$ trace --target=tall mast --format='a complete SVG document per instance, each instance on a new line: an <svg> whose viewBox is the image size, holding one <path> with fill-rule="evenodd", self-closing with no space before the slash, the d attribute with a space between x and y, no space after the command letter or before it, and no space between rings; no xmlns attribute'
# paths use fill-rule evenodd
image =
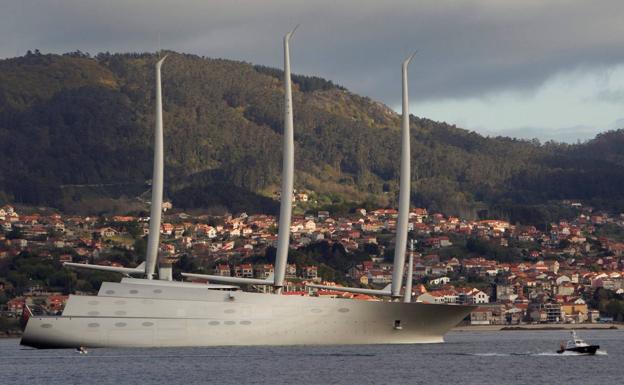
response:
<svg viewBox="0 0 624 385"><path fill-rule="evenodd" d="M162 107L161 76L161 66L167 56L165 56L156 63L156 98L155 121L154 146L154 153L151 203L149 233L147 249L145 274L147 279L153 279L158 257L159 239L161 220L163 193L164 163L163 130Z"/></svg>
<svg viewBox="0 0 624 385"><path fill-rule="evenodd" d="M284 108L283 156L280 214L275 267L274 284L276 294L281 294L283 287L289 247L291 218L292 212L293 183L294 179L294 144L293 121L291 80L289 48L289 42L297 27L284 36L283 44L284 46L284 89L285 93Z"/></svg>
<svg viewBox="0 0 624 385"><path fill-rule="evenodd" d="M409 110L407 70L410 62L415 54L415 53L406 58L402 65L402 126L401 149L400 183L399 202L399 212L397 222L397 231L395 249L393 272L391 295L394 299L400 298L400 292L404 269L408 227L408 222L410 202L410 144L409 121Z"/></svg>
<svg viewBox="0 0 624 385"><path fill-rule="evenodd" d="M404 294L404 298L403 302L410 303L412 298L412 291L413 271L414 241L413 238L410 242L410 251L406 276L405 289Z"/></svg>

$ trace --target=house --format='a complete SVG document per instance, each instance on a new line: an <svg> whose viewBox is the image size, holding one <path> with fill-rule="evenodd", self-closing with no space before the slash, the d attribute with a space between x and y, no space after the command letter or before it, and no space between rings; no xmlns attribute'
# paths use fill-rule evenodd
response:
<svg viewBox="0 0 624 385"><path fill-rule="evenodd" d="M448 277L438 277L440 278L436 278L429 281L429 285L432 286L439 286L447 284L450 282L450 278Z"/></svg>
<svg viewBox="0 0 624 385"><path fill-rule="evenodd" d="M271 264L264 264L256 267L256 275L258 278L267 279L272 275L274 274L274 266Z"/></svg>
<svg viewBox="0 0 624 385"><path fill-rule="evenodd" d="M286 268L285 277L288 278L296 278L297 276L297 269L295 264L288 264Z"/></svg>
<svg viewBox="0 0 624 385"><path fill-rule="evenodd" d="M588 319L588 314L589 310L587 305L583 299L579 298L574 301L561 304L561 311L566 321L571 321L575 323L579 323L584 322Z"/></svg>
<svg viewBox="0 0 624 385"><path fill-rule="evenodd" d="M0 207L0 220L7 220L13 222L19 220L19 216L15 211L13 207L9 205L5 205L5 206Z"/></svg>
<svg viewBox="0 0 624 385"><path fill-rule="evenodd" d="M494 293L496 302L513 302L519 297L515 292L514 286L507 284L496 284L495 286Z"/></svg>
<svg viewBox="0 0 624 385"><path fill-rule="evenodd" d="M547 323L556 323L563 322L564 318L561 309L561 304L555 303L531 303L529 307L529 315L532 321L536 322Z"/></svg>
<svg viewBox="0 0 624 385"><path fill-rule="evenodd" d="M417 302L431 303L436 304L448 304L457 303L458 299L457 293L453 290L438 290L425 293L417 297Z"/></svg>
<svg viewBox="0 0 624 385"><path fill-rule="evenodd" d="M217 230L212 226L204 224L200 224L196 226L195 225L195 230L199 235L203 235L210 239L216 238L217 234Z"/></svg>
<svg viewBox="0 0 624 385"><path fill-rule="evenodd" d="M163 223L160 230L161 234L168 235L172 235L174 231L174 226L170 223Z"/></svg>
<svg viewBox="0 0 624 385"><path fill-rule="evenodd" d="M253 278L254 274L253 266L251 264L247 263L248 264L243 264L235 266L234 270L235 274L235 277L249 278Z"/></svg>
<svg viewBox="0 0 624 385"><path fill-rule="evenodd" d="M311 219L304 222L303 227L308 233L311 233L315 231L316 229L316 222L315 222Z"/></svg>
<svg viewBox="0 0 624 385"><path fill-rule="evenodd" d="M8 232L9 232L12 230L12 226L11 222L5 220L0 218L0 227L3 231Z"/></svg>
<svg viewBox="0 0 624 385"><path fill-rule="evenodd" d="M113 216L112 219L113 222L118 222L125 223L135 221L138 219L132 216L124 216L116 215L118 216Z"/></svg>
<svg viewBox="0 0 624 385"><path fill-rule="evenodd" d="M46 299L46 305L49 311L55 312L61 312L63 309L68 298L68 296L64 295L49 295Z"/></svg>
<svg viewBox="0 0 624 385"><path fill-rule="evenodd" d="M306 266L304 270L304 277L305 279L316 280L318 279L318 267L316 266Z"/></svg>
<svg viewBox="0 0 624 385"><path fill-rule="evenodd" d="M492 322L493 314L491 309L487 307L479 307L470 313L470 325L490 325Z"/></svg>
<svg viewBox="0 0 624 385"><path fill-rule="evenodd" d="M7 307L7 311L12 313L18 316L22 315L25 308L25 298L23 297L17 297L8 301L6 305Z"/></svg>
<svg viewBox="0 0 624 385"><path fill-rule="evenodd" d="M116 236L118 233L119 232L115 229L111 227L106 227L98 229L95 232L99 234L101 238L108 238Z"/></svg>
<svg viewBox="0 0 624 385"><path fill-rule="evenodd" d="M445 236L442 236L438 237L432 237L425 240L425 244L428 246L435 248L447 247L452 245L452 243L449 238L449 237Z"/></svg>
<svg viewBox="0 0 624 385"><path fill-rule="evenodd" d="M225 264L220 264L215 267L214 272L215 275L224 276L231 276L231 270L229 265Z"/></svg>
<svg viewBox="0 0 624 385"><path fill-rule="evenodd" d="M329 211L319 211L317 215L318 218L321 219L325 219L329 217L330 215Z"/></svg>
<svg viewBox="0 0 624 385"><path fill-rule="evenodd" d="M475 288L471 289L467 289L459 291L457 299L457 303L468 304L482 304L489 303L489 296L485 293Z"/></svg>
<svg viewBox="0 0 624 385"><path fill-rule="evenodd" d="M174 225L174 230L173 232L174 238L178 239L182 237L185 231L185 230L184 226L180 225L176 225L175 227Z"/></svg>

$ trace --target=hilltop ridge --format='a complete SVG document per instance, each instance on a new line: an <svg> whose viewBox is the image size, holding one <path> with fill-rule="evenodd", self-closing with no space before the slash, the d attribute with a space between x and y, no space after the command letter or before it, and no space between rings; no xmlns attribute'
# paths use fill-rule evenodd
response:
<svg viewBox="0 0 624 385"><path fill-rule="evenodd" d="M110 210L110 199L127 208L150 187L155 54L100 54L92 58L78 52L64 55L30 54L0 61L0 150L4 156L0 166L0 201L53 206L68 210ZM277 204L270 198L280 182L282 111L281 70L246 63L171 52L163 70L163 83L167 195L177 207L275 212ZM599 207L622 207L624 193L623 131L607 132L584 144L572 145L484 136L443 123L412 116L412 202L417 205L469 216L492 212L527 221L553 200L581 199ZM347 205L351 202L394 205L398 188L399 116L385 105L355 94L325 79L295 74L293 96L295 116L296 163L295 187L310 192L318 207Z"/></svg>

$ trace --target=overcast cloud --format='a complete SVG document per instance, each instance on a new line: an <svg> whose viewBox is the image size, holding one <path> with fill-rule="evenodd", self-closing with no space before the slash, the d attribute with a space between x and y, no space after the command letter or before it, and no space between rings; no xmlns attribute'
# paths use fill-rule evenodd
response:
<svg viewBox="0 0 624 385"><path fill-rule="evenodd" d="M415 49L419 52L409 71L413 114L451 122L484 133L510 133L515 136L574 141L614 127L624 116L624 75L624 0L465 0L453 1L431 0L352 0L334 1L320 0L228 1L120 0L0 0L0 57L23 55L26 50L38 48L43 52L64 52L78 49L93 53L101 52L156 51L160 34L162 48L208 56L234 59L281 67L281 36L294 25L301 24L292 44L292 63L294 72L325 77L352 90L397 108L400 101L400 61Z"/></svg>

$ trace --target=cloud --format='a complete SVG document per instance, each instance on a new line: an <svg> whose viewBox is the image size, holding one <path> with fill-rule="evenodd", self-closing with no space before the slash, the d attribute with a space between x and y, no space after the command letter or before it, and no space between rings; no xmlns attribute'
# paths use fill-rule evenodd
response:
<svg viewBox="0 0 624 385"><path fill-rule="evenodd" d="M613 103L620 103L624 102L624 89L620 89L616 90L600 90L596 96L597 99L601 101L605 101Z"/></svg>
<svg viewBox="0 0 624 385"><path fill-rule="evenodd" d="M133 1L59 0L49 2L22 0L3 4L1 34L8 40L0 52L4 57L35 48L60 52L77 49L88 51L155 51L158 32L165 47L210 56L231 57L276 66L280 65L280 36L294 24L302 23L293 45L293 66L298 72L324 75L360 93L394 104L400 96L397 85L400 60L410 51L418 49L420 53L414 64L412 79L415 99L469 95L511 87L529 89L538 85L556 72L582 66L601 66L624 62L624 25L621 21L624 5L620 0L588 2L582 0L526 1L509 1L471 0L456 2L425 1L329 0L251 1L222 0L204 1L142 0Z"/></svg>
<svg viewBox="0 0 624 385"><path fill-rule="evenodd" d="M78 49L93 53L101 52L156 51L160 33L163 48L213 57L223 57L279 67L281 63L281 36L296 24L302 24L292 43L292 65L295 72L326 77L358 93L394 106L400 102L400 61L411 51L418 49L419 53L410 70L411 98L418 103L449 99L468 100L499 92L533 93L548 80L560 73L577 70L597 71L624 63L624 2L617 0L586 1L582 0L465 0L449 2L434 0L317 0L313 1L297 0L133 0L53 0L0 0L2 11L0 15L0 57L10 57L37 48L44 52L64 52ZM603 97L617 100L622 93L607 93Z"/></svg>

